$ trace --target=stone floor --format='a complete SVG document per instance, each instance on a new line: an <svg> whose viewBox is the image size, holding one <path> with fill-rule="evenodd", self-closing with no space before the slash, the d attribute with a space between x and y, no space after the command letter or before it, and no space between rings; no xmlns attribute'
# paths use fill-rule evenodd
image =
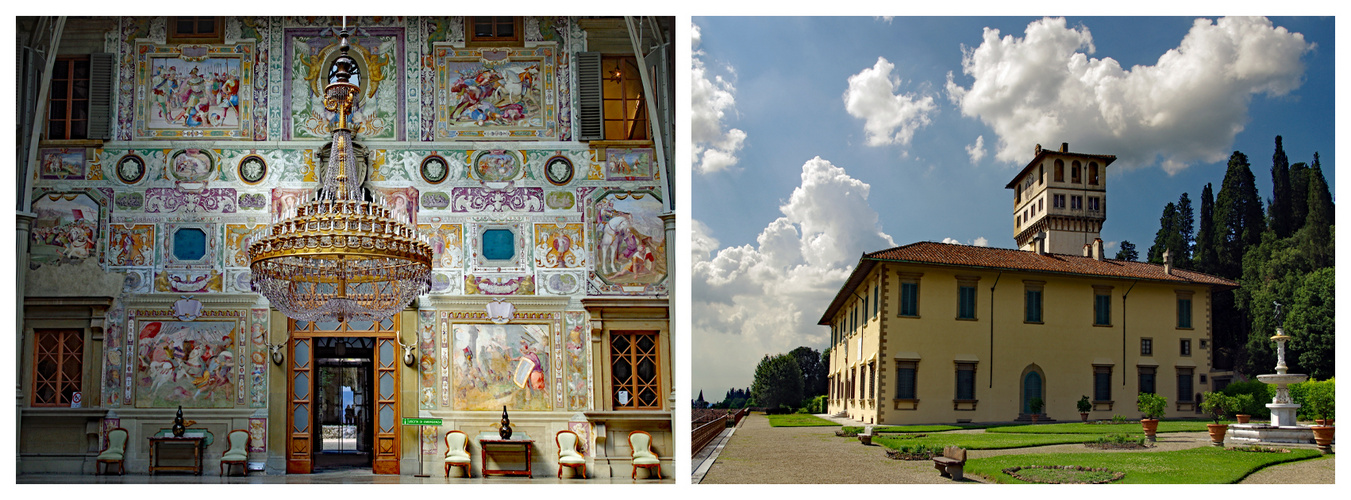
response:
<svg viewBox="0 0 1351 500"><path fill-rule="evenodd" d="M139 485L182 484L414 484L441 485L492 484L675 484L674 480L666 475L663 480L649 479L632 480L629 476L606 478L574 479L558 479L554 474L540 474L538 470L534 478L519 476L500 476L464 478L447 478L437 473L426 478L407 475L378 475L371 473L369 469L346 469L307 474L270 475L254 472L246 476L219 476L212 470L201 476L185 473L162 473L152 476L144 474L110 475L34 474L18 475L17 484L63 484L86 485L118 484Z"/></svg>

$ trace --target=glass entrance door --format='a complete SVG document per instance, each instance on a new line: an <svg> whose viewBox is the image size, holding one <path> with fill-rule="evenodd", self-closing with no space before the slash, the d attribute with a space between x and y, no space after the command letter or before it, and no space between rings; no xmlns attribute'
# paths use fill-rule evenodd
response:
<svg viewBox="0 0 1351 500"><path fill-rule="evenodd" d="M370 337L316 337L315 342L315 364L316 370L314 394L315 450L315 468L371 467L372 458L373 373L374 339Z"/></svg>

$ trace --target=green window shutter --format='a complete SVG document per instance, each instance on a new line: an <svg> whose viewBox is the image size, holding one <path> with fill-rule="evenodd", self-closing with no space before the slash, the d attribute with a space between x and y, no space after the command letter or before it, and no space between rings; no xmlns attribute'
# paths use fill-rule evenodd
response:
<svg viewBox="0 0 1351 500"><path fill-rule="evenodd" d="M578 109L579 131L577 137L580 141L602 140L604 127L602 107L602 68L601 54L597 52L577 52L576 57L578 86Z"/></svg>
<svg viewBox="0 0 1351 500"><path fill-rule="evenodd" d="M90 65L88 139L112 140L113 120L112 111L114 107L113 93L115 73L115 55L110 53L96 53L90 55Z"/></svg>

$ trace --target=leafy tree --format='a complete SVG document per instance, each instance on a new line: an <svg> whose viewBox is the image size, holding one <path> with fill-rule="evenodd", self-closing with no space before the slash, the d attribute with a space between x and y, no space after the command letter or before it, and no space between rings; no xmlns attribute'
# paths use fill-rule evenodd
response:
<svg viewBox="0 0 1351 500"><path fill-rule="evenodd" d="M1335 210L1327 184L1323 177L1316 153L1315 161L1309 172L1308 201L1308 214L1304 225L1296 235L1305 254L1314 261L1314 267L1324 267L1333 265L1334 249L1331 243L1333 238L1333 219Z"/></svg>
<svg viewBox="0 0 1351 500"><path fill-rule="evenodd" d="M1315 379L1324 379L1333 377L1335 373L1335 310L1334 306L1335 286L1335 267L1325 267L1304 276L1294 294L1294 299L1285 322L1285 331L1292 336L1289 347L1297 357L1295 365Z"/></svg>
<svg viewBox="0 0 1351 500"><path fill-rule="evenodd" d="M1217 265L1212 271L1220 276L1233 279L1242 275L1243 256L1248 247L1261 243L1262 234L1265 230L1265 217L1248 159L1242 152L1236 151L1231 155L1225 177L1215 202L1215 239L1217 254Z"/></svg>
<svg viewBox="0 0 1351 500"><path fill-rule="evenodd" d="M756 368L751 393L754 405L772 408L798 404L803 398L803 374L794 356L785 354L773 356L766 355Z"/></svg>
<svg viewBox="0 0 1351 500"><path fill-rule="evenodd" d="M808 399L819 395L826 394L828 372L827 365L823 363L822 354L814 349L805 346L801 346L789 352L789 356L793 356L803 374L803 396Z"/></svg>
<svg viewBox="0 0 1351 500"><path fill-rule="evenodd" d="M1139 256L1134 244L1126 240L1123 240L1120 245L1119 249L1114 259L1118 260L1133 261L1137 261Z"/></svg>
<svg viewBox="0 0 1351 500"><path fill-rule="evenodd" d="M1217 258L1214 240L1215 231L1214 226L1214 201L1211 184L1207 182L1202 191L1199 226L1196 233L1194 252L1194 269L1201 272L1212 273Z"/></svg>
<svg viewBox="0 0 1351 500"><path fill-rule="evenodd" d="M1241 287L1234 292L1238 308L1242 316L1250 318L1249 327L1250 334L1245 334L1244 348L1238 353L1238 367L1241 372L1249 374L1269 373L1276 362L1274 343L1269 338L1275 334L1277 324L1274 303L1284 304L1284 311L1288 312L1293 300L1294 292L1304 275L1311 270L1310 262L1291 239L1276 239L1274 232L1267 232L1261 244L1253 247L1244 258L1244 273L1240 280Z"/></svg>
<svg viewBox="0 0 1351 500"><path fill-rule="evenodd" d="M1298 228L1292 226L1293 213L1291 199L1293 195L1290 182L1290 170L1288 158L1283 149L1282 138L1279 134L1275 139L1275 149L1271 171L1273 187L1273 193L1269 209L1269 217L1272 229L1280 239L1288 237Z"/></svg>

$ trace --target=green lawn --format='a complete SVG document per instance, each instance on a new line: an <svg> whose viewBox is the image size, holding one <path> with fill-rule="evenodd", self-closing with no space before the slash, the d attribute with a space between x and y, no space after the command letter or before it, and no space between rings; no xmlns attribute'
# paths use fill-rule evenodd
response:
<svg viewBox="0 0 1351 500"><path fill-rule="evenodd" d="M1081 434L1037 434L991 433L965 434L941 433L923 437L891 436L882 435L873 438L873 442L891 449L898 449L901 445L914 446L920 444L940 447L953 445L968 449L1001 449L1072 443L1082 443L1092 438Z"/></svg>
<svg viewBox="0 0 1351 500"><path fill-rule="evenodd" d="M827 426L839 426L840 424L811 415L803 414L788 414L784 415L768 415L769 422L772 427L804 427Z"/></svg>
<svg viewBox="0 0 1351 500"><path fill-rule="evenodd" d="M922 433L939 432L964 429L983 428L984 426L974 425L959 426L957 425L907 425L903 426L874 426L873 433ZM858 433L863 432L865 428L861 426L845 426L842 430Z"/></svg>
<svg viewBox="0 0 1351 500"><path fill-rule="evenodd" d="M1048 434L1143 434L1142 425L1137 421L1121 424L1102 424L1068 423L990 427L986 431L992 433ZM1174 432L1207 432L1206 424L1211 421L1160 421L1157 432L1161 433Z"/></svg>
<svg viewBox="0 0 1351 500"><path fill-rule="evenodd" d="M1185 483L1236 483L1248 475L1266 466L1320 456L1317 450L1292 449L1290 453L1260 453L1228 451L1215 447L1207 446L1176 451L1137 453L1117 453L1101 452L1007 455L969 460L965 467L966 474L978 474L1000 483L1024 483L1002 472L1004 468L1034 465L1076 465L1109 469L1126 473L1125 477L1116 483L1139 483L1162 484Z"/></svg>

